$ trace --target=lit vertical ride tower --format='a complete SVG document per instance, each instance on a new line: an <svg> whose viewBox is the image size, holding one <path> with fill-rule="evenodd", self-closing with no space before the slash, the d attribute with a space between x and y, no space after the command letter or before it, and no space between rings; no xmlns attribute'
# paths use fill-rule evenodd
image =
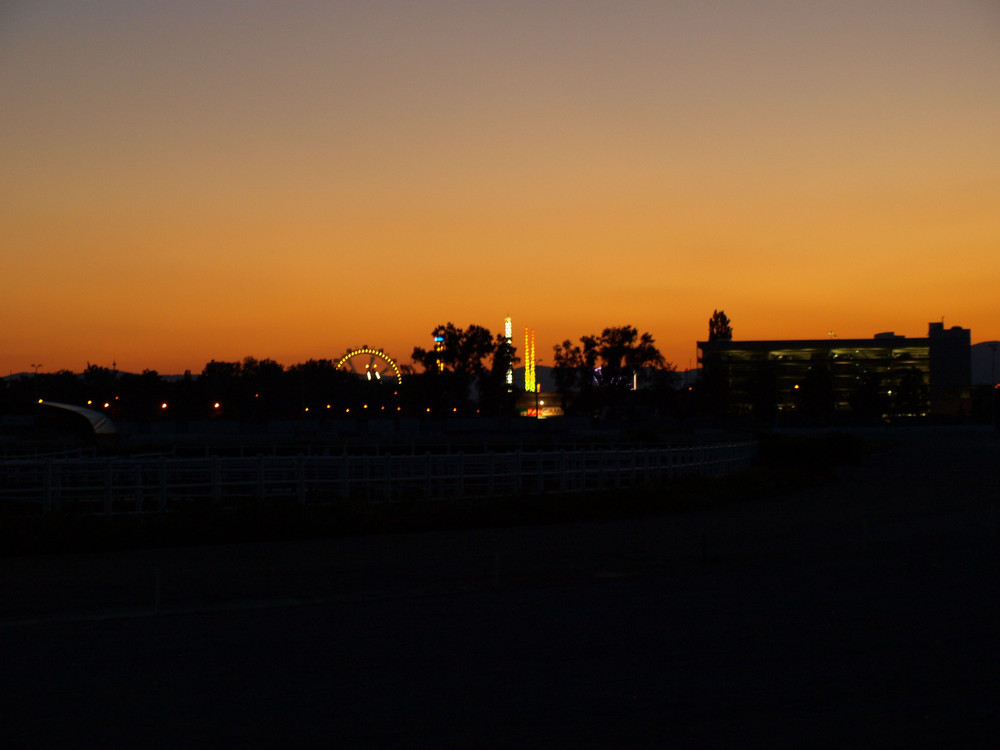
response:
<svg viewBox="0 0 1000 750"><path fill-rule="evenodd" d="M510 352L512 343L512 323L511 319L508 315L504 320L504 338ZM506 373L506 379L507 391L510 392L513 390L513 366L512 361L509 361Z"/></svg>
<svg viewBox="0 0 1000 750"><path fill-rule="evenodd" d="M526 327L525 330L525 391L534 393L536 389L535 354L535 331Z"/></svg>
<svg viewBox="0 0 1000 750"><path fill-rule="evenodd" d="M434 351L439 354L444 351L444 337L439 335L434 337ZM436 359L436 363L438 371L444 371L444 364L439 355Z"/></svg>

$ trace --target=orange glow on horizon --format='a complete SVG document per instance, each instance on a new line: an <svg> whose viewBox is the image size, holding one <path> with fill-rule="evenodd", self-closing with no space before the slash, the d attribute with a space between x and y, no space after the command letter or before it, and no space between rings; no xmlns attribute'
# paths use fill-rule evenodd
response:
<svg viewBox="0 0 1000 750"><path fill-rule="evenodd" d="M336 360L363 343L406 365L439 323L480 324L500 334L505 316L536 331L538 364L551 366L553 345L624 324L652 333L665 358L681 370L693 367L713 309L726 310L738 339L867 338L883 330L921 338L932 320L971 328L973 343L1000 339L995 291L1000 287L1000 102L995 89L1000 76L1000 7L974 2L795 4L766 1L752 4L628 4L627 9L593 4L566 14L551 4L462 4L434 10L410 4L309 4L292 15L256 4L225 11L196 4L141 5L120 18L99 3L67 4L59 22L26 3L4 21L0 135L8 154L0 179L3 272L0 281L0 373L84 369L90 363L130 372L200 373L207 362L271 358L286 366L321 358Z"/></svg>

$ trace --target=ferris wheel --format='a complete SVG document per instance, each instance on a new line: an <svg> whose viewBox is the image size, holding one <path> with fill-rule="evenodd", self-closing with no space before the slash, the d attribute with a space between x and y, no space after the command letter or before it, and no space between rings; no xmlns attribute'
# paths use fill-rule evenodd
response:
<svg viewBox="0 0 1000 750"><path fill-rule="evenodd" d="M372 382L379 382L385 380L394 380L398 384L401 380L401 372L396 362L382 350L366 348L351 350L336 363L336 369L352 372Z"/></svg>

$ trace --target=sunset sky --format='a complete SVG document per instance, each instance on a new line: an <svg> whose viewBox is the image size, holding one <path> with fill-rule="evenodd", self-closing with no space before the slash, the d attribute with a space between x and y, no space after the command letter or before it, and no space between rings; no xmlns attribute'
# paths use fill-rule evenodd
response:
<svg viewBox="0 0 1000 750"><path fill-rule="evenodd" d="M520 355L525 325L535 329L537 354L550 365L553 344L626 323L653 334L663 354L681 370L693 365L713 309L724 308L739 339L867 337L882 330L923 337L931 320L971 328L973 342L1000 339L1000 3L995 0L658 0L647 2L412 2L179 2L14 0L0 3L0 372L82 370L88 362L129 371L200 372L206 361L269 357L289 366L313 358L336 358L349 347L378 346L405 364L438 323L481 324L498 333L510 314Z"/></svg>

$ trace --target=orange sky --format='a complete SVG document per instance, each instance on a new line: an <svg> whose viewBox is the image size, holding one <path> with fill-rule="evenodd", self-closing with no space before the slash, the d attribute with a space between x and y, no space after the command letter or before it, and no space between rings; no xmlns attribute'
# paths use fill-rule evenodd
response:
<svg viewBox="0 0 1000 750"><path fill-rule="evenodd" d="M383 348L403 363L438 323L482 324L497 332L510 314L519 350L524 326L536 328L537 354L550 364L552 344L624 323L652 333L665 356L682 370L692 364L713 308L726 309L738 338L866 337L882 330L923 337L931 320L971 328L973 342L1000 339L996 299L1000 277L1000 4L990 1L541 2L84 3L6 2L0 12L0 372L82 370L88 362L134 371L199 372L209 359L271 358L288 365L366 345Z"/></svg>

